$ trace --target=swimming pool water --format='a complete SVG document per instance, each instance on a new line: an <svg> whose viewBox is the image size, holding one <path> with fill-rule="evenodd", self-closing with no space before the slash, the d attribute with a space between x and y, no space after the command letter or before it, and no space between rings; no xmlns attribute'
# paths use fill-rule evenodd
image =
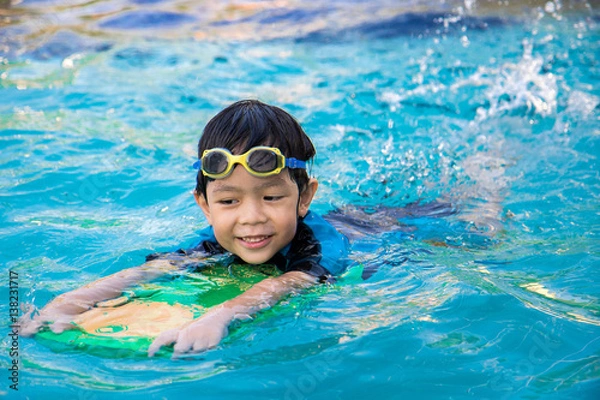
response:
<svg viewBox="0 0 600 400"><path fill-rule="evenodd" d="M487 2L338 2L215 2L118 0L93 2L27 1L17 5L0 1L0 228L2 279L1 323L3 335L1 394L16 398L49 398L55 395L81 399L255 398L312 399L339 398L596 398L600 392L599 154L600 54L597 6L593 3L548 1L525 7L513 1L494 8ZM306 296L288 300L250 322L238 325L218 349L182 360L99 357L80 351L57 353L30 338L19 339L19 392L9 388L9 269L18 273L19 300L41 306L59 294L106 275L142 263L145 254L193 245L195 233L206 224L193 200L195 144L206 121L230 102L249 97L280 105L296 116L314 141L318 152L312 171L321 184L312 209L321 213L349 205L401 207L414 202L446 201L460 210L450 217L401 218L402 230L356 241L353 255L355 269L333 286L314 289ZM378 268L367 281L354 273L360 265Z"/></svg>

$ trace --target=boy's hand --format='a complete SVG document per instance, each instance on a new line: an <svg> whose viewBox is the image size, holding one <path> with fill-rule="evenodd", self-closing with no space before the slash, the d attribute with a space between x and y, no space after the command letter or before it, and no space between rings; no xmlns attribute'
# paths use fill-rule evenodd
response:
<svg viewBox="0 0 600 400"><path fill-rule="evenodd" d="M60 295L42 309L37 315L33 315L35 310L33 306L28 307L19 320L22 329L21 332L23 336L33 336L44 326L48 326L51 331L58 333L77 327L73 323L77 316L91 309L99 302L119 297L126 288L136 284L154 279L177 268L168 260L156 259L139 266L123 270L86 285L78 289ZM193 258L200 261L200 255Z"/></svg>
<svg viewBox="0 0 600 400"><path fill-rule="evenodd" d="M25 337L34 336L42 327L46 326L53 332L58 334L64 331L76 328L76 326L72 323L76 316L89 309L92 306L81 301L73 301L66 296L60 296L47 305L37 314L33 315L36 311L34 305L23 305L24 314L19 319L20 329L20 334Z"/></svg>
<svg viewBox="0 0 600 400"><path fill-rule="evenodd" d="M199 318L179 328L163 332L154 341L149 348L148 353L151 358L162 346L174 344L174 358L182 353L190 351L195 352L200 352L217 345L228 332L228 326L234 319L243 320L260 311L270 307L276 303L283 297L312 286L318 283L317 278L301 271L291 271L275 277L266 278L235 298L227 301L218 306L212 308L205 314Z"/></svg>
<svg viewBox="0 0 600 400"><path fill-rule="evenodd" d="M228 327L233 319L233 312L229 309L223 307L219 307L211 310L197 319L179 328L171 329L160 334L149 347L148 354L150 358L162 347L175 343L173 357L188 352L201 352L218 345L223 338L228 334Z"/></svg>

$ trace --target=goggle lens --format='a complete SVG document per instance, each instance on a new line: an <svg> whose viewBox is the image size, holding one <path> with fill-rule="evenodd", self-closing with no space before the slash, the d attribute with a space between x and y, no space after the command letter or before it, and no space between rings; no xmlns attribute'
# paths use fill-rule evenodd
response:
<svg viewBox="0 0 600 400"><path fill-rule="evenodd" d="M262 149L253 151L247 156L246 160L249 167L253 170L260 173L264 173L272 171L278 168L277 154L270 150Z"/></svg>
<svg viewBox="0 0 600 400"><path fill-rule="evenodd" d="M202 167L203 171L209 174L214 174L216 175L224 173L227 169L229 162L228 158L226 153L215 151L213 151L206 154L202 159Z"/></svg>

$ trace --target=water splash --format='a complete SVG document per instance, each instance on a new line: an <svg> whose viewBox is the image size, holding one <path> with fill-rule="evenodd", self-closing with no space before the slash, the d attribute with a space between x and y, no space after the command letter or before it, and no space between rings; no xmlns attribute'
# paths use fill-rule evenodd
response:
<svg viewBox="0 0 600 400"><path fill-rule="evenodd" d="M497 69L491 69L484 67L479 68L476 74L469 79L471 84L488 86L485 95L489 104L488 108L478 108L477 117L473 123L477 124L486 119L494 118L517 111L522 116L521 109L525 108L527 113L539 115L543 117L556 113L558 89L556 76L552 72L545 73L543 69L544 59L540 56L532 56L533 43L524 39L523 46L523 55L518 64L508 63Z"/></svg>

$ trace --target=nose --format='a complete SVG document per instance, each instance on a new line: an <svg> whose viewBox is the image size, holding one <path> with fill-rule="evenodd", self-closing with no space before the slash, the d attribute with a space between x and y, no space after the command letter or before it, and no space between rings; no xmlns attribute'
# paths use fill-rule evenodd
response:
<svg viewBox="0 0 600 400"><path fill-rule="evenodd" d="M268 219L261 201L257 199L245 199L241 205L238 209L239 214L238 219L239 224L254 225L266 223Z"/></svg>

